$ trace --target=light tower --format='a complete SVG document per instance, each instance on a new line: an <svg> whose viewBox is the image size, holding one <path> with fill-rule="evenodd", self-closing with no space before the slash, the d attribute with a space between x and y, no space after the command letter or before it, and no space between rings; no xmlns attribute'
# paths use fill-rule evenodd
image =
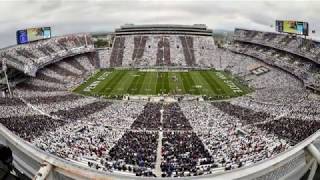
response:
<svg viewBox="0 0 320 180"><path fill-rule="evenodd" d="M11 97L12 97L12 93L10 88L9 79L8 81L7 71L6 73L7 69L6 60L4 59L2 59L2 71L3 71L5 76L6 82L10 96Z"/></svg>

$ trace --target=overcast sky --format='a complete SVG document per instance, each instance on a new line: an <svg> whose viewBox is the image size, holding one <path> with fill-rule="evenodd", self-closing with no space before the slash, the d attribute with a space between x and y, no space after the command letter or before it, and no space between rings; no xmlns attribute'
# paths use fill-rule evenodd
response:
<svg viewBox="0 0 320 180"><path fill-rule="evenodd" d="M303 21L308 21L310 29L318 32L314 35L320 38L320 1L283 1L279 0L275 1L246 1L222 0L218 1L192 0L121 0L116 1L90 0L25 0L8 0L4 1L0 0L0 47L16 44L15 35L16 30L30 27L47 26L52 26L53 35L58 35L81 32L111 31L120 26L127 23L140 24L207 24L209 28L232 30L236 27L269 31L274 31L273 27L275 19L291 19Z"/></svg>

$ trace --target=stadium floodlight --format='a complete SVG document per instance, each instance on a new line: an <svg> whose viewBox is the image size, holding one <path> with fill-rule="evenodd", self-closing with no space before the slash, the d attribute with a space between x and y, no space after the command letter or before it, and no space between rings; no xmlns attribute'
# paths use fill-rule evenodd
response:
<svg viewBox="0 0 320 180"><path fill-rule="evenodd" d="M6 82L10 97L14 96L13 95L11 91L11 89L9 81L7 74L7 66L6 59L3 59L2 61L3 71L5 76Z"/></svg>

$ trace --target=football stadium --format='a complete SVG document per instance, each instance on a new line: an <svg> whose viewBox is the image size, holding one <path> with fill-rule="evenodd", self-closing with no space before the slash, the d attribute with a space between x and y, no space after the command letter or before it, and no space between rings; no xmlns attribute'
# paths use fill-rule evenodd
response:
<svg viewBox="0 0 320 180"><path fill-rule="evenodd" d="M320 160L320 42L309 38L309 23L304 21L274 19L275 31L264 31L240 27L233 30L229 39L221 43L206 24L125 24L105 33L77 33L55 36L54 28L49 26L17 29L16 34L17 44L0 49L0 178L6 179L8 175L23 179L49 180L58 179L201 179L226 180L230 179L245 180L315 180L320 178L319 164ZM1 176L2 172L6 172L6 176Z"/></svg>

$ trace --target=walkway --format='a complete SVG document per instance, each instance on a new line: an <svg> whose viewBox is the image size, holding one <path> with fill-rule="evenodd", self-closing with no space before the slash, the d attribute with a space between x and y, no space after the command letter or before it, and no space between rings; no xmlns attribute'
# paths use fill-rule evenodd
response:
<svg viewBox="0 0 320 180"><path fill-rule="evenodd" d="M160 111L161 114L160 119L160 130L158 134L159 138L158 141L156 161L155 168L155 174L157 177L161 177L162 172L161 169L162 153L162 145L163 133L162 129L163 125L162 127L163 121L163 110L164 112L163 107Z"/></svg>

